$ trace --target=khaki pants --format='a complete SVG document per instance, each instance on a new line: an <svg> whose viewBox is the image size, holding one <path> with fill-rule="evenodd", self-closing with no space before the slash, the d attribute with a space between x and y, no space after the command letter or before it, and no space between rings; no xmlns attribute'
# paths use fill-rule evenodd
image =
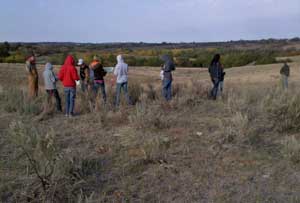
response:
<svg viewBox="0 0 300 203"><path fill-rule="evenodd" d="M37 68L33 68L29 74L28 77L28 89L29 97L32 98L33 98L38 96L38 73L36 69Z"/></svg>

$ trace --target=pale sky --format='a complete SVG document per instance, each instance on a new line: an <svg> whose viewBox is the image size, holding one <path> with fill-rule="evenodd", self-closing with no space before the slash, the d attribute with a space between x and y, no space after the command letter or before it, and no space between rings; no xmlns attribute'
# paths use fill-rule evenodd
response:
<svg viewBox="0 0 300 203"><path fill-rule="evenodd" d="M0 0L0 41L8 41L37 42L41 41L74 42L140 42L192 42L223 41L245 39L280 38L300 37L300 0Z"/></svg>

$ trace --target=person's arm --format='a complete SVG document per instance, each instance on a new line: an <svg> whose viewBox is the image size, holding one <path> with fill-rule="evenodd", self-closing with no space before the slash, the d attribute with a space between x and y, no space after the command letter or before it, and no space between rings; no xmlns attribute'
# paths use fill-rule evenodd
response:
<svg viewBox="0 0 300 203"><path fill-rule="evenodd" d="M119 72L118 68L119 69L117 64L114 70L114 75L117 76L118 76L118 70Z"/></svg>
<svg viewBox="0 0 300 203"><path fill-rule="evenodd" d="M55 83L57 81L57 77L56 79L54 72L51 71L50 77L50 81L51 79L52 83Z"/></svg>
<svg viewBox="0 0 300 203"><path fill-rule="evenodd" d="M64 81L63 80L65 73L63 72L65 72L64 68L61 68L58 74L58 78L60 81Z"/></svg>
<svg viewBox="0 0 300 203"><path fill-rule="evenodd" d="M74 67L71 74L72 74L72 76L73 80L77 81L80 80L77 72L77 69Z"/></svg>

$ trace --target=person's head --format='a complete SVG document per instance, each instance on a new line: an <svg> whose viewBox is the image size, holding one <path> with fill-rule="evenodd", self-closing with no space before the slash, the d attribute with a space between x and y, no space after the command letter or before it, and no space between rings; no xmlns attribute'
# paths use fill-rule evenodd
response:
<svg viewBox="0 0 300 203"><path fill-rule="evenodd" d="M48 62L47 64L46 62L45 69L46 70L53 70L53 68L52 64Z"/></svg>
<svg viewBox="0 0 300 203"><path fill-rule="evenodd" d="M77 65L79 66L83 66L84 64L84 60L83 59L79 59Z"/></svg>
<svg viewBox="0 0 300 203"><path fill-rule="evenodd" d="M124 61L123 56L122 55L118 55L117 58L117 62L119 63L123 63Z"/></svg>
<svg viewBox="0 0 300 203"><path fill-rule="evenodd" d="M163 55L162 57L161 55L161 60L165 63L169 61L171 61L171 59L169 55Z"/></svg>
<svg viewBox="0 0 300 203"><path fill-rule="evenodd" d="M215 54L211 62L211 65L215 64L220 62L220 58L221 58L220 54Z"/></svg>
<svg viewBox="0 0 300 203"><path fill-rule="evenodd" d="M98 61L99 59L99 58L96 54L93 58L94 61Z"/></svg>
<svg viewBox="0 0 300 203"><path fill-rule="evenodd" d="M284 63L285 66L288 65L286 61Z"/></svg>

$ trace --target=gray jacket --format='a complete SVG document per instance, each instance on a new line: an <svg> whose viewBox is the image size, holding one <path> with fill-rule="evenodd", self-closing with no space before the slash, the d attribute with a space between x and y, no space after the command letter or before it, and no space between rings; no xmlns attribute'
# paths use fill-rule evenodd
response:
<svg viewBox="0 0 300 203"><path fill-rule="evenodd" d="M51 90L56 89L56 83L57 79L53 71L53 67L51 63L47 63L45 66L45 69L43 73L44 83L45 89L47 90Z"/></svg>
<svg viewBox="0 0 300 203"><path fill-rule="evenodd" d="M172 76L172 71L176 70L175 69L175 65L169 57L169 56L166 55L162 57L162 59L164 62L163 70L164 72L164 76L163 78L167 80L171 80L173 79Z"/></svg>

